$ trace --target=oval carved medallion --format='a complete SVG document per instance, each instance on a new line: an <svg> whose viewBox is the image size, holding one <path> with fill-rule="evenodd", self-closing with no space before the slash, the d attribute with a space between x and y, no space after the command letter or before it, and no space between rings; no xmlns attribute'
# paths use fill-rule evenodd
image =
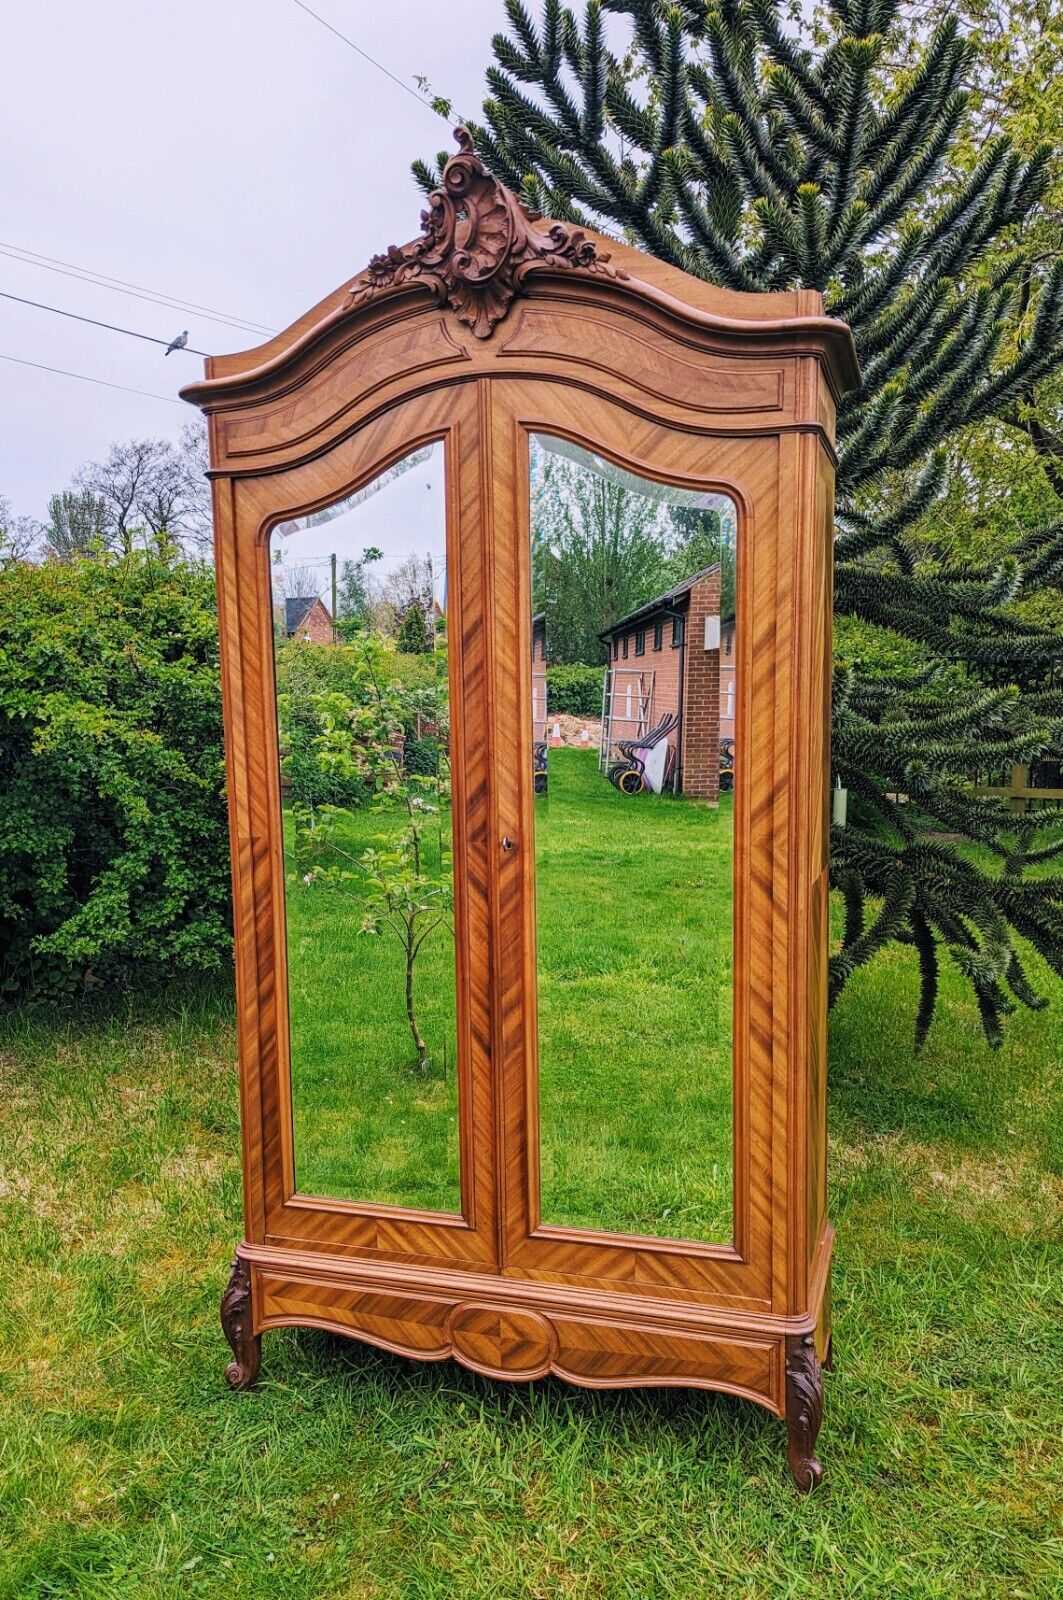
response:
<svg viewBox="0 0 1063 1600"><path fill-rule="evenodd" d="M486 1372L533 1377L545 1373L556 1350L556 1336L551 1324L538 1313L492 1305L466 1303L455 1307L448 1318L447 1331L457 1358L469 1366Z"/></svg>

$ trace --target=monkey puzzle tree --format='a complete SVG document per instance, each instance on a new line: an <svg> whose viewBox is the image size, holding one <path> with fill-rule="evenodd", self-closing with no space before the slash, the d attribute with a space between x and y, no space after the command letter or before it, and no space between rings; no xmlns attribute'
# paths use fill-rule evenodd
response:
<svg viewBox="0 0 1063 1600"><path fill-rule="evenodd" d="M556 0L546 0L537 25L519 0L505 0L511 32L495 36L484 125L471 125L481 156L536 210L573 223L610 229L688 272L739 291L815 287L854 330L864 382L840 407L836 613L854 620L868 660L850 659L836 677L833 741L835 775L850 792L849 826L832 831L832 877L846 900L843 945L832 961L832 994L891 940L915 946L923 982L915 1032L921 1043L933 1015L943 947L971 984L991 1043L1013 1003L1042 1004L1022 971L1016 938L1023 935L1063 974L1063 877L1046 873L1063 844L1039 838L1039 819L970 794L971 771L1032 761L1063 727L1063 695L1049 687L1062 642L1015 606L1036 585L1063 585L1063 520L1039 530L993 561L962 560L935 538L932 512L944 478L944 449L956 431L1015 409L1063 359L1063 261L1046 267L1009 245L1046 190L1049 156L1043 149L1023 160L1005 137L988 138L972 168L950 169L948 151L968 130L968 45L951 17L922 37L898 0L824 0L810 25L777 0L589 0L579 15ZM880 649L879 629L904 637L909 649ZM429 188L437 175L418 162L414 175Z"/></svg>

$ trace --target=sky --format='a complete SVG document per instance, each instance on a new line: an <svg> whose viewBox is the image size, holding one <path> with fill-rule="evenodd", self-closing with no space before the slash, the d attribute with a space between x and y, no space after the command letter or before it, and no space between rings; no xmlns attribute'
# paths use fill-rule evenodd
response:
<svg viewBox="0 0 1063 1600"><path fill-rule="evenodd" d="M366 569L372 582L384 581L399 563L413 555L429 560L435 598L445 610L446 594L446 506L442 442L414 451L401 472L389 472L378 482L330 508L327 521L302 519L276 527L270 536L275 589L285 591L284 568L293 575L313 574L313 584L298 583L300 590L315 590L331 609L331 555L335 554L340 579L344 562L357 562L370 547L381 552Z"/></svg>
<svg viewBox="0 0 1063 1600"><path fill-rule="evenodd" d="M409 173L410 162L453 147L450 129L415 92L414 75L422 74L461 111L478 115L492 34L505 25L502 0L386 0L310 0L312 8L401 80L395 83L290 0L34 0L5 14L0 81L0 147L4 152L0 222L0 290L168 340L187 327L190 345L211 353L249 348L261 339L196 315L168 309L12 259L5 251L31 252L279 330L361 268L382 248L417 236L422 198ZM104 456L113 441L148 435L176 436L195 411L175 398L179 387L202 373L202 360L0 298L0 353L148 392L148 398L0 361L0 490L18 514L44 518L49 495L67 486L79 463ZM407 497L428 499L423 471L379 498L405 511ZM357 542L373 520L370 500L351 525L348 542Z"/></svg>

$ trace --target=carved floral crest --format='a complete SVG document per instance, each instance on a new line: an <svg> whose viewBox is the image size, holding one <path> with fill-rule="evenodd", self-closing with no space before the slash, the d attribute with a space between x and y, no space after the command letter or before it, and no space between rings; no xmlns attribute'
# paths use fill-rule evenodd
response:
<svg viewBox="0 0 1063 1600"><path fill-rule="evenodd" d="M487 338L508 310L527 273L538 265L599 274L621 279L626 277L581 229L555 222L546 233L530 225L538 218L506 186L488 172L476 154L468 129L459 126L454 132L460 151L445 164L441 187L430 194L428 209L421 214L422 236L403 248L392 246L373 259L349 290L351 306L364 304L382 290L416 280L432 290L478 338Z"/></svg>

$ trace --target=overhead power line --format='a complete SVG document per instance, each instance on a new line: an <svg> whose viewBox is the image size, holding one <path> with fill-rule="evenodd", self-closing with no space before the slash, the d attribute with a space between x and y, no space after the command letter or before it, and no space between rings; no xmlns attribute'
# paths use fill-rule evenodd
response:
<svg viewBox="0 0 1063 1600"><path fill-rule="evenodd" d="M415 98L420 105L447 120L443 112L438 110L416 90L390 70L351 39L301 0L294 0L295 4L359 55L387 77L396 85Z"/></svg>
<svg viewBox="0 0 1063 1600"><path fill-rule="evenodd" d="M121 293L191 315L197 315L208 321L232 327L244 332L272 335L278 330L248 320L227 315L213 309L180 299L61 260L43 255L12 244L0 242L0 254L22 263Z"/></svg>
<svg viewBox="0 0 1063 1600"><path fill-rule="evenodd" d="M168 348L173 342L104 322L43 303L35 301L0 290L0 297L39 309L51 312L98 327L117 332ZM207 357L208 352L197 350L185 345L177 348L190 354Z"/></svg>
<svg viewBox="0 0 1063 1600"><path fill-rule="evenodd" d="M164 396L154 392L141 390L65 369L59 369L40 363L0 353L1 360L50 373L64 376L129 393L183 406L185 403L172 396Z"/></svg>

